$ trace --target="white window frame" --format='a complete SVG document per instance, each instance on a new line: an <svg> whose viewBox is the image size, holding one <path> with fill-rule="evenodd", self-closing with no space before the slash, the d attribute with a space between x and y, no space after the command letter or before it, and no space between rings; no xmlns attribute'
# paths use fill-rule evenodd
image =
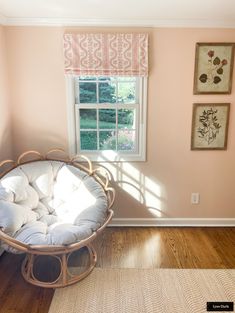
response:
<svg viewBox="0 0 235 313"><path fill-rule="evenodd" d="M136 114L136 136L137 150L136 152L126 151L100 150L93 151L79 150L80 144L79 145L80 136L76 134L79 133L80 129L78 120L76 117L76 106L79 105L75 103L75 82L73 75L66 75L66 80L67 114L68 136L69 149L69 153L71 157L77 154L84 154L89 157L93 161L103 162L116 161L146 161L146 124L147 116L147 77L141 77L138 79L137 90L137 97L139 105ZM129 104L118 104L118 108L134 108ZM86 108L91 108L95 107L95 103L88 106L86 103ZM99 104L99 108L107 108L107 105ZM115 108L113 104L111 108Z"/></svg>

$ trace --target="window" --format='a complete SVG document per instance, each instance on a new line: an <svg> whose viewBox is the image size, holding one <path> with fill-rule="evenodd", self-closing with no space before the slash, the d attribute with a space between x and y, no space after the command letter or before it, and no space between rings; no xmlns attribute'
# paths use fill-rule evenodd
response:
<svg viewBox="0 0 235 313"><path fill-rule="evenodd" d="M146 108L148 65L148 33L84 33L65 33L63 37L64 47L64 68L66 76L67 88L68 118L68 123L70 154L86 154L91 160L104 161L145 161L146 125Z"/></svg>
<svg viewBox="0 0 235 313"><path fill-rule="evenodd" d="M72 154L85 154L93 160L102 161L112 161L116 160L131 161L145 161L146 123L146 102L147 78L139 77L121 77L117 76L113 77L77 76L67 76L69 131L70 149Z"/></svg>

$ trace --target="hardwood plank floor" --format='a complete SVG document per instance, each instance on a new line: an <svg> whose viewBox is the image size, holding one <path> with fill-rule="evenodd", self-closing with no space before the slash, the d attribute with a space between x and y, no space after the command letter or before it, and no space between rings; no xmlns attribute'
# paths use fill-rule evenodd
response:
<svg viewBox="0 0 235 313"><path fill-rule="evenodd" d="M231 268L235 269L235 228L126 228L112 228L108 228L95 240L94 245L97 251L98 257L97 267L110 268ZM53 296L54 290L36 287L25 282L21 275L20 268L24 255L15 255L4 253L0 258L0 313L47 313Z"/></svg>

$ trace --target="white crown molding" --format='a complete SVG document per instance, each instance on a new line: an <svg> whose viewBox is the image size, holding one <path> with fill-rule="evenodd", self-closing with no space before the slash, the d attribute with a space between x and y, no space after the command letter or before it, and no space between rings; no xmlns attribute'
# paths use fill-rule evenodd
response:
<svg viewBox="0 0 235 313"><path fill-rule="evenodd" d="M88 26L121 27L158 27L197 28L235 28L235 20L214 20L192 19L84 19L50 18L11 18L0 15L0 22L7 26L83 26L90 27Z"/></svg>
<svg viewBox="0 0 235 313"><path fill-rule="evenodd" d="M124 227L122 226L131 227L235 227L235 218L113 218L109 226L116 227Z"/></svg>

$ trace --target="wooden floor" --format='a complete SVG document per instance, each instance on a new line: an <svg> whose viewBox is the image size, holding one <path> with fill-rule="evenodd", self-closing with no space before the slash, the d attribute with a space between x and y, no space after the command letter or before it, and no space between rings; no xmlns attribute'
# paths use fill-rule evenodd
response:
<svg viewBox="0 0 235 313"><path fill-rule="evenodd" d="M98 258L97 267L114 268L223 268L235 268L235 228L127 228L113 228L109 227L95 241L94 245L98 254ZM20 273L20 266L24 255L12 255L5 252L0 258L0 313L47 313L53 296L54 291L49 289L43 289L30 285L23 280Z"/></svg>

